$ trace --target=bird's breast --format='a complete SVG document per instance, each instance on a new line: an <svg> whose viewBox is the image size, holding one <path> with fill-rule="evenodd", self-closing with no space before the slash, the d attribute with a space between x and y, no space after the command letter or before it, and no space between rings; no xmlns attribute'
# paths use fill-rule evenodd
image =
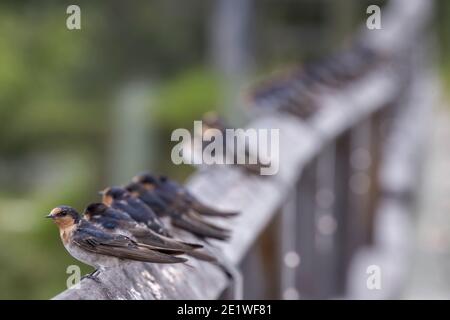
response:
<svg viewBox="0 0 450 320"><path fill-rule="evenodd" d="M65 245L69 243L72 236L74 229L75 231L76 226L74 223L73 225L60 227L60 236L63 243Z"/></svg>

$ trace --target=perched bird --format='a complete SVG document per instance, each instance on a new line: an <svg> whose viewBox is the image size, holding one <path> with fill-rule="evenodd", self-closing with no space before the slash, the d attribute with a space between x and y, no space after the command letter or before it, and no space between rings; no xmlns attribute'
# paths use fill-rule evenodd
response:
<svg viewBox="0 0 450 320"><path fill-rule="evenodd" d="M84 218L96 226L108 232L118 233L126 236L138 242L143 243L155 250L170 254L184 253L204 247L202 245L183 242L158 234L144 224L136 221L125 212L109 207L103 203L91 203L86 208L84 212Z"/></svg>
<svg viewBox="0 0 450 320"><path fill-rule="evenodd" d="M130 194L140 199L154 210L158 214L161 216L167 216L173 226L186 230L201 238L212 238L220 240L225 240L229 238L229 230L215 225L212 223L206 221L200 216L196 214L191 210L189 205L179 196L174 197L168 196L164 196L164 191L156 189L151 189L147 183L147 189L144 184L136 183L129 183L126 187ZM164 198L159 198L161 194Z"/></svg>
<svg viewBox="0 0 450 320"><path fill-rule="evenodd" d="M141 183L131 182L124 186L124 187L133 197L138 198L144 202L148 206L160 217L168 217L172 216L174 210L172 209L170 205L165 199L161 198L159 192L155 189L149 189L145 188Z"/></svg>
<svg viewBox="0 0 450 320"><path fill-rule="evenodd" d="M60 206L53 209L46 217L51 219L55 222L59 229L62 242L64 246L71 255L78 260L97 269L91 274L86 276L98 281L97 275L102 270L107 268L116 267L125 262L130 261L136 261L158 263L177 263L186 262L187 259L176 257L152 250L149 246L135 241L124 235L107 233L86 220L82 219L76 210L68 206Z"/></svg>
<svg viewBox="0 0 450 320"><path fill-rule="evenodd" d="M302 119L307 120L321 108L317 102L313 91L320 86L316 78L309 75L305 72L305 68L296 67L288 72L285 72L281 75L276 75L268 80L264 81L249 91L247 98L250 102L252 106L272 111L279 111L286 112Z"/></svg>
<svg viewBox="0 0 450 320"><path fill-rule="evenodd" d="M133 177L133 182L140 183L149 190L156 190L161 198L167 202L170 203L178 202L180 205L188 207L201 215L215 217L220 217L225 218L237 216L240 213L232 211L221 211L213 208L202 203L183 186L173 180L170 179L165 176L155 177L148 173L143 173Z"/></svg>
<svg viewBox="0 0 450 320"><path fill-rule="evenodd" d="M233 163L240 167L244 169L248 172L254 174L261 174L261 168L270 167L270 162L263 164L259 155L251 151L247 141L245 141L245 145L243 150L238 150L235 153L235 145L230 145L227 143L227 139L223 139L223 144L222 149L228 154L234 155ZM234 129L226 123L226 121L215 112L210 111L204 114L202 118L202 131L201 136L195 137L202 140L204 150L211 142L211 129L215 129L220 131L224 138L226 135L226 129ZM246 160L245 163L238 163L238 152L243 152ZM254 159L252 164L250 159ZM205 137L207 138L205 141Z"/></svg>
<svg viewBox="0 0 450 320"><path fill-rule="evenodd" d="M211 111L205 113L202 118L203 130L208 130L206 129L212 128L217 129L223 133L225 133L225 130L229 127L223 118L216 113L216 112Z"/></svg>
<svg viewBox="0 0 450 320"><path fill-rule="evenodd" d="M298 67L288 72L265 81L251 90L248 96L253 106L258 106L267 109L286 112L294 115L302 119L308 119L320 109L320 105L317 102L317 91L326 88L331 88L338 89L346 85L364 75L380 62L386 58L379 52L377 52L360 41L360 38L356 40L349 49L337 52L315 61L305 64L302 68Z"/></svg>
<svg viewBox="0 0 450 320"><path fill-rule="evenodd" d="M183 253L204 261L215 262L215 258L204 252L196 250L202 248L202 245L182 242L160 235L156 233L143 224L140 224L134 220L126 213L109 207L102 203L92 203L86 207L84 215L87 220L107 231L122 234L144 244L149 245L155 250L165 253L172 254Z"/></svg>
<svg viewBox="0 0 450 320"><path fill-rule="evenodd" d="M333 65L329 64L330 69L333 69L334 76L343 82L349 82L363 75L383 60L383 57L373 49L359 41L355 41L349 49L344 51L339 52L332 55L330 60L335 63Z"/></svg>
<svg viewBox="0 0 450 320"><path fill-rule="evenodd" d="M146 205L138 198L132 197L126 189L117 186L115 187L109 187L99 193L102 195L102 202L111 207L125 212L135 220L140 223L143 223L155 232L165 236L170 236L170 232L166 228L163 223L152 209Z"/></svg>

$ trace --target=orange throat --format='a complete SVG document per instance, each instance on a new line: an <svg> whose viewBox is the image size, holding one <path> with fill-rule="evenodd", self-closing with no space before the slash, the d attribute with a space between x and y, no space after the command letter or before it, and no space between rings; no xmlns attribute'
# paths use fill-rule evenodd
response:
<svg viewBox="0 0 450 320"><path fill-rule="evenodd" d="M146 190L149 191L153 191L155 190L155 186L153 184L149 183L144 183L143 185Z"/></svg>
<svg viewBox="0 0 450 320"><path fill-rule="evenodd" d="M113 198L111 196L107 195L103 195L102 200L103 203L108 206L112 206L111 205L113 201Z"/></svg>
<svg viewBox="0 0 450 320"><path fill-rule="evenodd" d="M58 225L60 233L60 236L64 244L68 243L73 231L74 231L77 225L72 219L61 219L58 221L56 221L57 226Z"/></svg>

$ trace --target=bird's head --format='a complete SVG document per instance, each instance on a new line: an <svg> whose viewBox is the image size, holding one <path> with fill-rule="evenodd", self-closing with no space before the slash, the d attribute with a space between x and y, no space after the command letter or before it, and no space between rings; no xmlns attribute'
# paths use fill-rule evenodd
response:
<svg viewBox="0 0 450 320"><path fill-rule="evenodd" d="M146 189L142 184L134 182L131 182L125 186L125 188L129 193L135 197L139 197L140 195L146 191Z"/></svg>
<svg viewBox="0 0 450 320"><path fill-rule="evenodd" d="M102 197L102 202L107 205L109 206L115 200L119 200L123 198L123 197L127 195L127 190L121 187L113 186L115 187L109 187L98 193L103 196Z"/></svg>
<svg viewBox="0 0 450 320"><path fill-rule="evenodd" d="M156 187L158 183L158 178L153 175L149 173L142 173L137 175L133 178L133 182L136 183L141 184L145 189L150 190L154 190Z"/></svg>
<svg viewBox="0 0 450 320"><path fill-rule="evenodd" d="M203 129L206 130L213 128L218 129L220 130L226 128L224 119L220 117L218 113L213 111L208 111L210 112L205 113L202 118Z"/></svg>
<svg viewBox="0 0 450 320"><path fill-rule="evenodd" d="M88 220L95 216L100 216L104 214L108 208L108 206L103 203L91 203L85 208L84 213L85 218Z"/></svg>
<svg viewBox="0 0 450 320"><path fill-rule="evenodd" d="M52 219L60 228L64 228L72 226L78 223L80 219L79 213L73 208L69 206L66 206L62 205L64 206L59 206L53 209L46 217Z"/></svg>

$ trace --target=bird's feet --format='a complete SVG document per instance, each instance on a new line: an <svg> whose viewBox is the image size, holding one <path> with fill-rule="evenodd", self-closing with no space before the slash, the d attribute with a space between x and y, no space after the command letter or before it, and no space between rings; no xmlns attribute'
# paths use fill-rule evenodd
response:
<svg viewBox="0 0 450 320"><path fill-rule="evenodd" d="M98 275L100 272L99 270L95 270L95 271L82 277L81 280L86 279L84 278L90 279L98 283L101 283L101 281L98 276Z"/></svg>

